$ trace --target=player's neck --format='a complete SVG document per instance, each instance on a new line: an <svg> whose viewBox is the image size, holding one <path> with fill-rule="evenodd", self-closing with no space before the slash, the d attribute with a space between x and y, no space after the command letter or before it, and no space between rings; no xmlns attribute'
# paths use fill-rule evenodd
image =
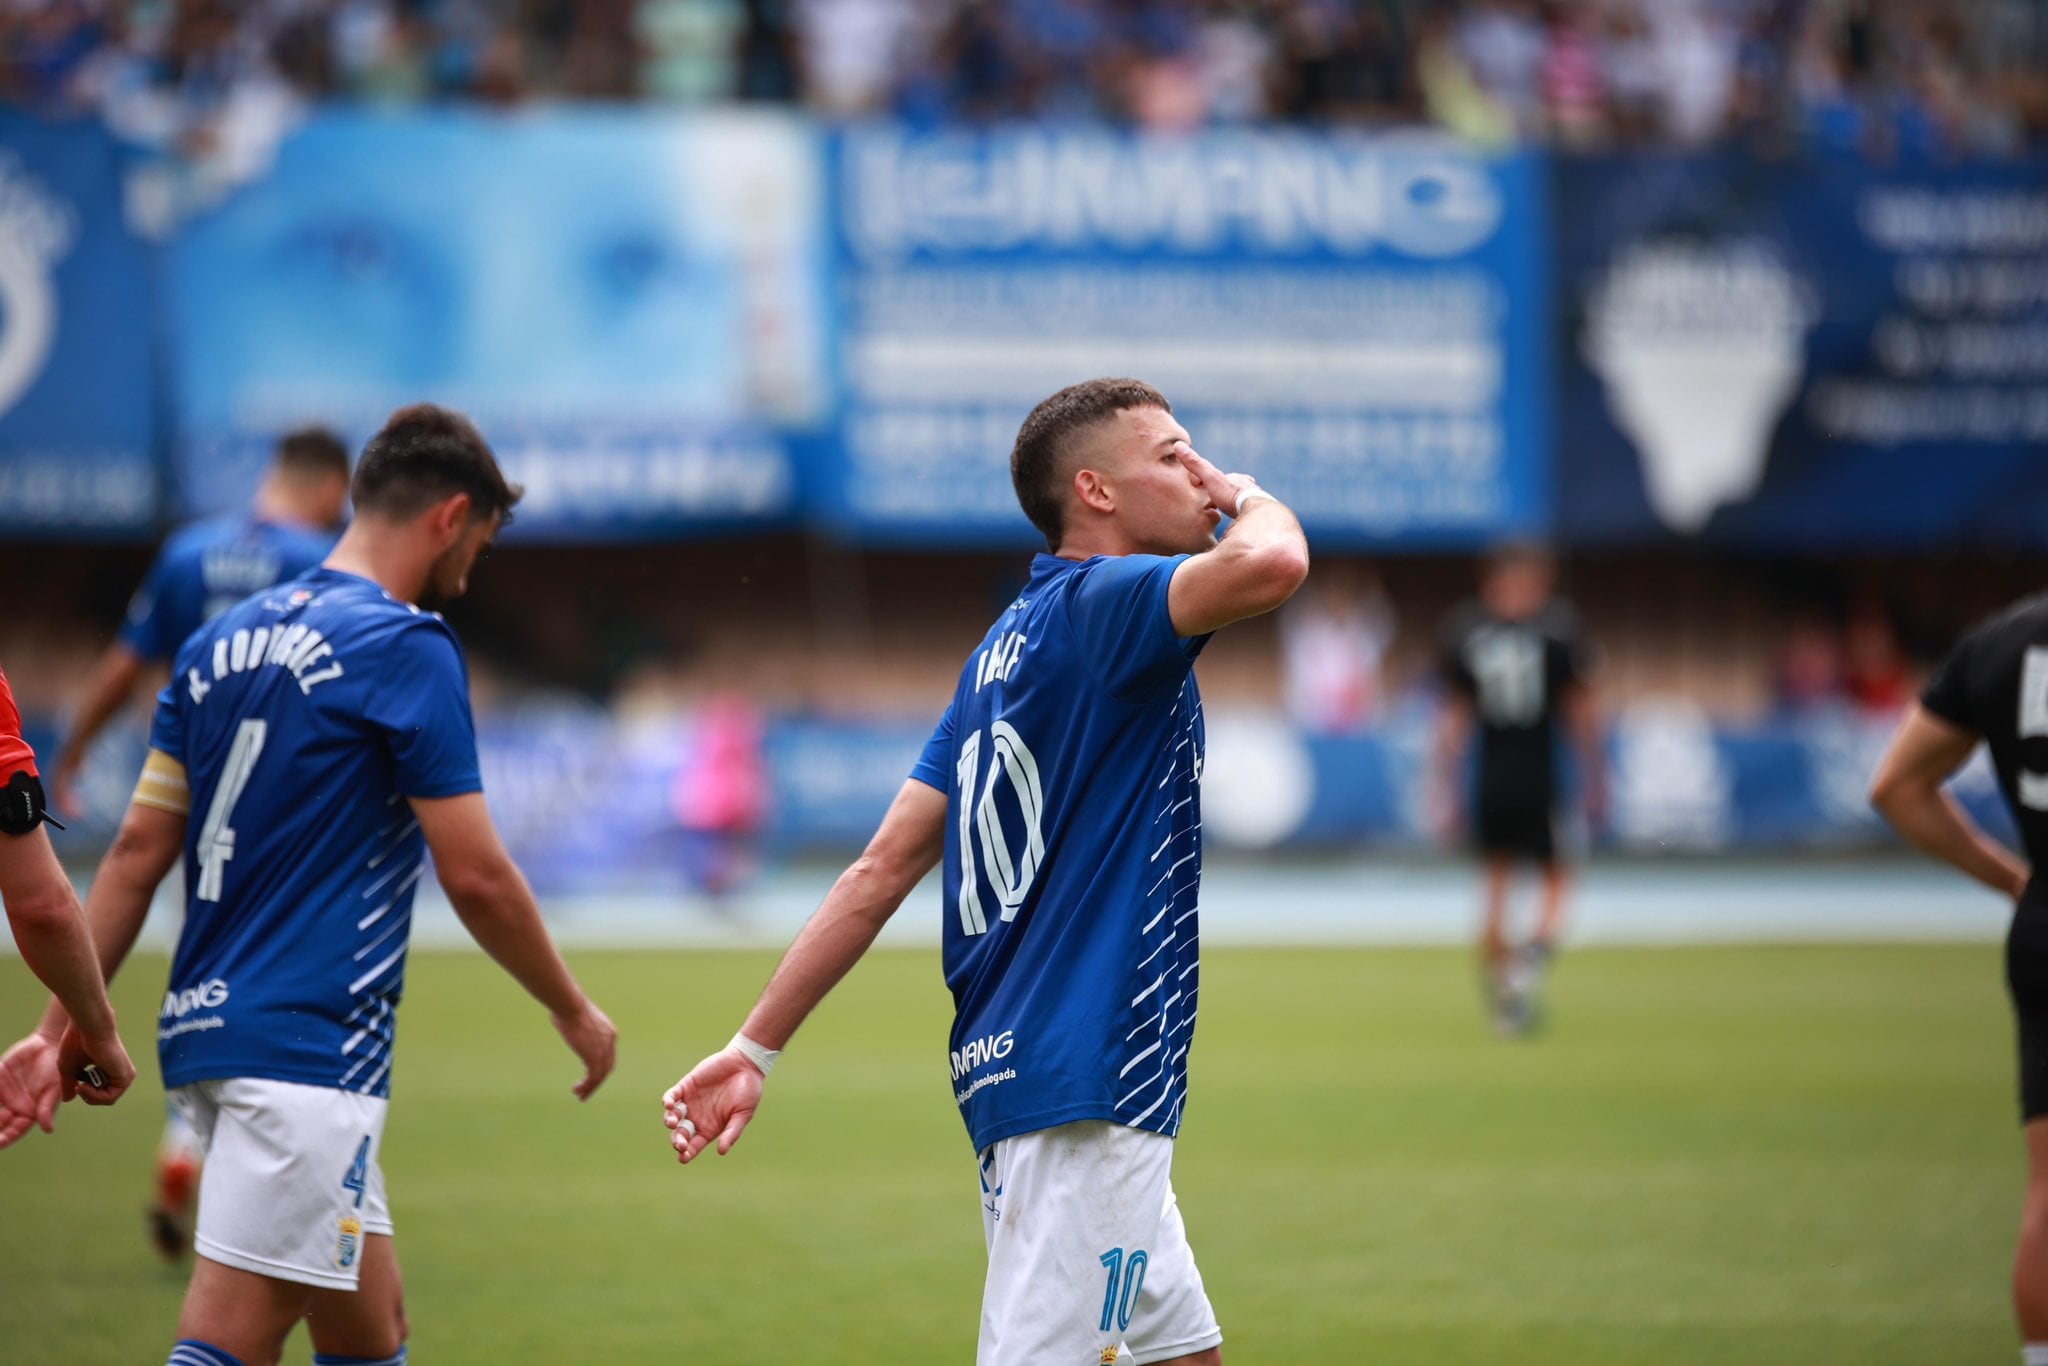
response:
<svg viewBox="0 0 2048 1366"><path fill-rule="evenodd" d="M406 529L390 527L376 520L359 516L350 526L324 562L324 567L370 579L401 602L416 603L426 586L433 561L432 554L423 554L416 537L405 534Z"/></svg>
<svg viewBox="0 0 2048 1366"><path fill-rule="evenodd" d="M1100 523L1069 528L1063 536L1059 548L1051 553L1059 558L1079 562L1099 556L1119 556L1138 553L1139 547L1133 545L1114 523Z"/></svg>

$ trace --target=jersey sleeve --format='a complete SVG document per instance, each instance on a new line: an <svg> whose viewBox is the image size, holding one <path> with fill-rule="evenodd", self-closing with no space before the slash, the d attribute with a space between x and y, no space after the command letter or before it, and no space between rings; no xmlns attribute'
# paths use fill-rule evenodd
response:
<svg viewBox="0 0 2048 1366"><path fill-rule="evenodd" d="M1068 621L1082 653L1112 695L1129 699L1166 686L1177 686L1210 636L1182 638L1174 631L1168 603L1170 580L1188 556L1127 555L1100 559L1076 571L1077 578L1067 604Z"/></svg>
<svg viewBox="0 0 2048 1366"><path fill-rule="evenodd" d="M4 673L0 671L0 786L17 773L25 772L31 776L38 776L34 752L24 738L20 715Z"/></svg>
<svg viewBox="0 0 2048 1366"><path fill-rule="evenodd" d="M1966 635L1947 655L1923 689L1919 702L1926 711L1954 725L1978 733L1984 733L1976 684L1982 672L1976 663L1983 650L1988 627L1980 627Z"/></svg>
<svg viewBox="0 0 2048 1366"><path fill-rule="evenodd" d="M137 656L147 661L170 660L183 642L166 639L166 593L171 572L170 567L171 555L168 549L156 558L131 600L118 638Z"/></svg>
<svg viewBox="0 0 2048 1366"><path fill-rule="evenodd" d="M953 764L954 706L949 703L909 776L943 793L950 790Z"/></svg>
<svg viewBox="0 0 2048 1366"><path fill-rule="evenodd" d="M397 790L406 797L439 798L482 791L482 782L465 664L452 634L434 618L424 616L400 631L377 663L378 676L365 711L366 720L383 733L392 759Z"/></svg>

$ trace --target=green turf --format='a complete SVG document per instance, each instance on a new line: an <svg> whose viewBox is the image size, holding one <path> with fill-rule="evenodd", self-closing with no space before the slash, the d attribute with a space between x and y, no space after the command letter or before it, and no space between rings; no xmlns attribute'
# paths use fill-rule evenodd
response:
<svg viewBox="0 0 2048 1366"><path fill-rule="evenodd" d="M1260 1363L1907 1364L2016 1359L2003 1288L2023 1169L2010 1088L2009 1025L1988 946L1583 951L1558 966L1550 1030L1535 1043L1499 1043L1481 1028L1465 958L1443 951L1212 951L1207 958L1192 1100L1174 1176L1235 1366ZM972 1158L953 1111L942 1053L946 1004L930 954L878 953L823 1008L775 1076L762 1117L734 1155L681 1170L668 1157L657 1097L683 1066L728 1037L771 963L762 954L581 954L575 966L622 1027L621 1070L588 1107L566 1094L575 1069L540 1014L479 955L421 954L412 967L386 1152L419 1366L465 1363L970 1362L983 1260ZM160 1111L147 1085L117 1111L65 1110L57 1132L0 1155L0 1358L72 1366L162 1361L183 1282L143 1248L139 1218ZM132 1043L147 1044L162 960L138 960L117 990ZM0 1003L17 1023L33 1011L25 970L0 962Z"/></svg>

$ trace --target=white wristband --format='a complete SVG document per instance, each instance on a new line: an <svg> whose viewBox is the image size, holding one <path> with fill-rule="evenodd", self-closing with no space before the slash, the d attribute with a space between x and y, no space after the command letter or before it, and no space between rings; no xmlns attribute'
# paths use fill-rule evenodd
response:
<svg viewBox="0 0 2048 1366"><path fill-rule="evenodd" d="M779 1056L780 1050L768 1048L749 1038L742 1032L735 1035L729 1046L743 1054L765 1077L771 1070Z"/></svg>
<svg viewBox="0 0 2048 1366"><path fill-rule="evenodd" d="M1279 502L1276 496L1258 487L1252 487L1241 491L1236 501L1236 507L1233 517L1242 516L1248 506L1258 500Z"/></svg>

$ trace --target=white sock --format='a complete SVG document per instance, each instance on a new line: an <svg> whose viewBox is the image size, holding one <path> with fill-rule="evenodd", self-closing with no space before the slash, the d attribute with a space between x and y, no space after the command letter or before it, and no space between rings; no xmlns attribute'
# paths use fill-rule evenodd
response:
<svg viewBox="0 0 2048 1366"><path fill-rule="evenodd" d="M2022 1366L2048 1366L2048 1341L2022 1344Z"/></svg>

